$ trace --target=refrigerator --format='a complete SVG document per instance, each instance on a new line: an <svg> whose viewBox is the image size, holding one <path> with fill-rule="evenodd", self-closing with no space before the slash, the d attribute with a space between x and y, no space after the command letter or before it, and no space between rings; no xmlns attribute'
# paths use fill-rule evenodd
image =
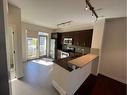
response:
<svg viewBox="0 0 127 95"><path fill-rule="evenodd" d="M51 39L50 44L50 57L53 59L57 58L56 57L56 40L55 39Z"/></svg>

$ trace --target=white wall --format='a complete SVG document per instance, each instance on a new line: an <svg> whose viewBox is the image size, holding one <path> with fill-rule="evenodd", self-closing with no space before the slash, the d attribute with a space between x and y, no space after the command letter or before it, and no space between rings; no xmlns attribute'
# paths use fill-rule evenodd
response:
<svg viewBox="0 0 127 95"><path fill-rule="evenodd" d="M125 20L126 22L125 18L116 18L114 19L107 19L106 21L104 35L102 48L101 57L102 55L100 62L100 71L98 71L102 74L112 78L121 82L125 83L126 79L126 65L125 58L126 60L125 54L126 50L125 52L125 31L126 33L125 27L126 29L125 24Z"/></svg>
<svg viewBox="0 0 127 95"><path fill-rule="evenodd" d="M27 45L26 41L27 33L26 35L26 30L29 30L33 32L44 32L49 34L49 36L47 40L48 44L47 42L47 55L49 55L50 41L50 35L52 31L53 33L53 29L52 29L45 27L41 26L28 23L24 22L22 22L22 51L23 49L22 54L22 56L24 63L27 59L27 48L26 43Z"/></svg>
<svg viewBox="0 0 127 95"><path fill-rule="evenodd" d="M99 67L101 55L101 51L103 36L105 24L105 19L100 19L96 21L94 25L93 31L92 44L91 49L91 53L93 53L99 55L99 58L97 59L96 60L92 65L92 74L97 75L99 72Z"/></svg>
<svg viewBox="0 0 127 95"><path fill-rule="evenodd" d="M22 50L21 46L22 48L21 33L21 9L18 8L10 4L9 5L9 9L8 7L9 11L8 16L8 21L9 27L11 27L14 33L15 32L14 36L15 38L14 46L16 54L15 52L15 61L16 65L15 63L16 67L16 74L17 78L19 78L23 76L24 74L23 73L23 69L22 54Z"/></svg>
<svg viewBox="0 0 127 95"><path fill-rule="evenodd" d="M101 49L102 44L103 34L105 23L105 19L101 19L97 21L96 21L94 25L94 26L93 30L94 28L93 33L92 44L92 48L96 48Z"/></svg>

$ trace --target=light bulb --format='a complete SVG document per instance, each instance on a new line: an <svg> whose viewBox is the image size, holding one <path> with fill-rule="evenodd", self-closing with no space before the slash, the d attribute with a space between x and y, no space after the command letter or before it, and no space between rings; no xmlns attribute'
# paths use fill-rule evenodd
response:
<svg viewBox="0 0 127 95"><path fill-rule="evenodd" d="M92 12L92 14L92 19L94 16Z"/></svg>
<svg viewBox="0 0 127 95"><path fill-rule="evenodd" d="M86 5L86 10L88 10L88 7Z"/></svg>
<svg viewBox="0 0 127 95"><path fill-rule="evenodd" d="M86 10L88 10L89 9L87 5L86 6Z"/></svg>

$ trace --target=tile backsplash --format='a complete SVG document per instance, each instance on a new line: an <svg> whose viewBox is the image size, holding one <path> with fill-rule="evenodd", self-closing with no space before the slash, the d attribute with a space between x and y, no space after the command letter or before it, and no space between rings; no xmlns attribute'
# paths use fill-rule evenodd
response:
<svg viewBox="0 0 127 95"><path fill-rule="evenodd" d="M88 47L84 47L71 45L66 47L70 47L75 48L75 52L85 54L90 53L90 48Z"/></svg>

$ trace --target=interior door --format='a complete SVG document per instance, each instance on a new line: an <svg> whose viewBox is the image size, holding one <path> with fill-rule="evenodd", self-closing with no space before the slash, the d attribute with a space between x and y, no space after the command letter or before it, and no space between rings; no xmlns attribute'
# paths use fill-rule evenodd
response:
<svg viewBox="0 0 127 95"><path fill-rule="evenodd" d="M48 55L47 54L47 36L39 36L39 55L40 57Z"/></svg>

